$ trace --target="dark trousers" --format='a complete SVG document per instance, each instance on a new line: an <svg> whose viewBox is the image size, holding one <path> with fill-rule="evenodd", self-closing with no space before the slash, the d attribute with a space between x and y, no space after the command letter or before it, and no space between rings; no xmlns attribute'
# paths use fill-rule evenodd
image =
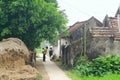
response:
<svg viewBox="0 0 120 80"><path fill-rule="evenodd" d="M43 61L45 61L46 57L45 53L44 55L43 53Z"/></svg>

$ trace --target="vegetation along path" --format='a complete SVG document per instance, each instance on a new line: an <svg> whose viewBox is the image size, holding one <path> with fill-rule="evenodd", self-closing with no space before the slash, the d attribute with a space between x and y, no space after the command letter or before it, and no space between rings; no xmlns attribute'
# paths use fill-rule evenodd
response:
<svg viewBox="0 0 120 80"><path fill-rule="evenodd" d="M40 63L38 63L42 65L39 65L39 70L41 73L43 80L70 80L72 80L65 75L65 74L54 62L50 61L48 57L47 56L46 62L42 62L41 63L42 59L43 58L39 59ZM43 66L44 66L44 67L43 68ZM38 70L38 67L37 68ZM41 69L40 70L40 68L41 68ZM43 71L44 71L44 72L43 73ZM50 79L48 79L48 78L49 78Z"/></svg>

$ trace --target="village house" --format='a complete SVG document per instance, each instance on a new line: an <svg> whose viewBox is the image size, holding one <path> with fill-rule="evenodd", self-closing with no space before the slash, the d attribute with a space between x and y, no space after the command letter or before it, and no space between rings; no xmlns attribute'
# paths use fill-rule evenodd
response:
<svg viewBox="0 0 120 80"><path fill-rule="evenodd" d="M119 7L114 17L108 17L110 16L106 15L103 21L103 23L99 21L99 20L94 17L92 17L89 19L85 21L79 22L77 22L73 25L69 27L68 31L70 34L69 39L67 39L70 44L69 43L70 47L68 48L70 48L68 53L66 51L66 54L69 54L69 58L68 58L70 62L67 64L73 64L74 58L80 57L82 55L87 55L89 59L92 59L99 56L100 55L116 54L120 55L120 50L119 52L120 48L120 7Z"/></svg>

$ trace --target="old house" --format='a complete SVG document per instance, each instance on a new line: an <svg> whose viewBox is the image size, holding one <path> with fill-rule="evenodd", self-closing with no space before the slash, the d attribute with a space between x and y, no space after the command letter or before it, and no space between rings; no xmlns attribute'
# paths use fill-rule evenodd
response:
<svg viewBox="0 0 120 80"><path fill-rule="evenodd" d="M73 62L75 58L80 56L82 55L86 55L90 58L88 59L92 59L99 56L100 55L116 54L120 55L120 50L119 52L120 48L120 7L119 7L114 17L108 17L110 16L106 15L103 21L103 23L98 20L94 17L92 17L89 19L85 21L75 23L74 25L70 26L68 30L70 34L69 38L70 46L70 52L66 54L70 54L70 58L69 58L71 62Z"/></svg>

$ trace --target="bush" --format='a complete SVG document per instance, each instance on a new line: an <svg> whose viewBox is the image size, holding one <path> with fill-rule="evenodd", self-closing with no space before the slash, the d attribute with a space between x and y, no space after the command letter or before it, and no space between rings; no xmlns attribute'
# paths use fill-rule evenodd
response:
<svg viewBox="0 0 120 80"><path fill-rule="evenodd" d="M53 60L56 61L57 57L55 53L52 57Z"/></svg>
<svg viewBox="0 0 120 80"><path fill-rule="evenodd" d="M115 55L110 55L105 57L101 56L97 58L92 60L93 61L88 61L87 57L82 57L84 56L81 57L76 61L74 69L79 71L81 76L83 75L88 76L92 76L90 75L97 76L103 76L104 74L111 73L115 73L120 74L120 57Z"/></svg>

